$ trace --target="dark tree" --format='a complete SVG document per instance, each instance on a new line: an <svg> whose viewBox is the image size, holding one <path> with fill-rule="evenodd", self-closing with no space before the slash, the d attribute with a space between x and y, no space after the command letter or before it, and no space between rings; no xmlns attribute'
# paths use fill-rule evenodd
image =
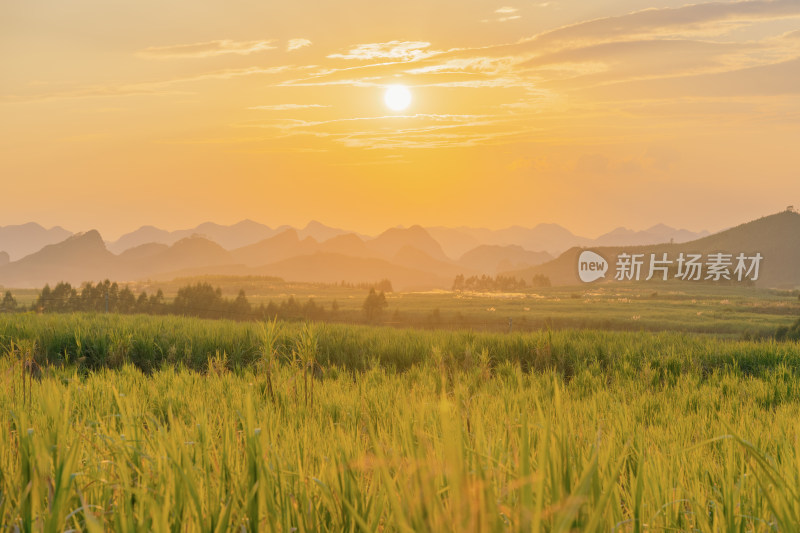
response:
<svg viewBox="0 0 800 533"><path fill-rule="evenodd" d="M240 289L236 299L231 304L230 309L230 313L234 319L243 319L248 318L252 311L252 307L247 298L243 289Z"/></svg>
<svg viewBox="0 0 800 533"><path fill-rule="evenodd" d="M532 279L531 286L535 288L543 288L550 287L551 283L550 278L543 274L535 274Z"/></svg>
<svg viewBox="0 0 800 533"><path fill-rule="evenodd" d="M220 318L223 314L225 305L220 288L214 289L209 283L197 283L197 284L184 287L179 289L172 306L174 313L189 316L197 316L203 318Z"/></svg>
<svg viewBox="0 0 800 533"><path fill-rule="evenodd" d="M0 311L11 312L15 311L17 308L17 302L10 291L6 291L1 304L0 302Z"/></svg>
<svg viewBox="0 0 800 533"><path fill-rule="evenodd" d="M367 322L374 322L378 320L386 307L388 307L384 292L376 293L375 289L371 288L369 293L363 304L363 309Z"/></svg>

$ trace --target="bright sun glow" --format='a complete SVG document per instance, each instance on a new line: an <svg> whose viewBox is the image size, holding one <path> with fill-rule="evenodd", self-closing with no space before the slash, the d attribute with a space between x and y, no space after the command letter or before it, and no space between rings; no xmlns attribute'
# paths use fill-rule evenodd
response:
<svg viewBox="0 0 800 533"><path fill-rule="evenodd" d="M408 88L402 85L393 85L388 87L385 93L384 98L386 105L391 109L395 111L400 111L405 109L410 105L412 97Z"/></svg>

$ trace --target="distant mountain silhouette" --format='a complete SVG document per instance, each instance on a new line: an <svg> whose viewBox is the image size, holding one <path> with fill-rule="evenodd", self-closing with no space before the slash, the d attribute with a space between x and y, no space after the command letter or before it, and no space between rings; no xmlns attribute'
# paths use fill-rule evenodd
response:
<svg viewBox="0 0 800 533"><path fill-rule="evenodd" d="M231 254L217 243L199 235L182 239L171 246L159 249L151 248L153 253L143 254L138 259L122 254L118 257L122 260L121 269L125 274L123 279L127 280L150 276L160 273L194 267L206 267L232 264L234 260Z"/></svg>
<svg viewBox="0 0 800 533"><path fill-rule="evenodd" d="M433 227L425 227L426 231L438 242L447 256L454 259L460 257L466 252L487 243L482 241L477 237L471 234L471 228L462 227L454 228L439 226Z"/></svg>
<svg viewBox="0 0 800 533"><path fill-rule="evenodd" d="M431 235L439 241L446 254L452 258L458 258L468 251L482 245L506 246L515 245L531 251L544 251L555 257L573 246L621 246L665 243L671 240L679 243L699 238L709 234L705 231L696 233L686 230L678 230L660 223L644 231L635 231L624 228L618 228L595 239L578 236L558 224L543 224L530 228L515 226L497 230L482 228L460 227L456 228L434 227L427 229Z"/></svg>
<svg viewBox="0 0 800 533"><path fill-rule="evenodd" d="M158 255L169 249L169 245L160 243L153 242L151 243L143 244L126 250L119 255L120 260L124 263L133 263L142 261Z"/></svg>
<svg viewBox="0 0 800 533"><path fill-rule="evenodd" d="M327 226L315 220L313 220L307 224L304 228L298 231L298 235L300 239L305 239L306 237L310 237L319 242L323 242L335 237L346 234L353 233L346 230Z"/></svg>
<svg viewBox="0 0 800 533"><path fill-rule="evenodd" d="M355 234L349 233L336 236L319 244L319 250L323 252L334 253L356 257L376 257L377 253L369 248L363 239Z"/></svg>
<svg viewBox="0 0 800 533"><path fill-rule="evenodd" d="M250 266L258 266L282 260L290 257L317 252L319 243L311 237L300 239L297 229L289 228L278 234L250 245L234 250L231 255L235 262Z"/></svg>
<svg viewBox="0 0 800 533"><path fill-rule="evenodd" d="M46 245L58 243L69 237L72 233L59 226L47 229L36 223L32 222L24 224L0 227L0 251L8 252L9 260L14 261L42 249Z"/></svg>
<svg viewBox="0 0 800 533"><path fill-rule="evenodd" d="M470 275L478 273L472 269L457 264L446 259L438 259L433 257L424 251L410 245L406 245L397 252L391 259L392 263L415 270L432 273L451 282L458 274Z"/></svg>
<svg viewBox="0 0 800 533"><path fill-rule="evenodd" d="M118 254L127 250L144 245L152 243L170 245L177 241L179 237L173 237L172 232L167 231L150 225L145 225L134 231L121 236L117 241L108 244L108 249L114 253Z"/></svg>
<svg viewBox="0 0 800 533"><path fill-rule="evenodd" d="M390 228L371 240L366 241L367 247L386 259L390 259L396 255L400 250L407 246L414 248L427 254L434 259L442 261L448 260L441 246L425 229L418 225L415 225L408 228Z"/></svg>
<svg viewBox="0 0 800 533"><path fill-rule="evenodd" d="M620 252L654 254L658 256L666 252L671 260L675 260L681 252L685 254L703 254L704 261L708 254L723 252L735 255L743 253L749 256L759 252L762 256L759 278L756 282L756 286L793 288L800 285L800 214L786 211L764 217L709 236L683 243L661 244L646 246L612 247L591 247L592 251L599 253L609 261L609 270L605 280L613 280L616 270L614 259ZM578 257L582 249L575 246L555 259L539 266L509 271L505 273L526 279L536 274L544 274L556 285L580 284L577 274Z"/></svg>
<svg viewBox="0 0 800 533"><path fill-rule="evenodd" d="M228 226L218 224L211 222L205 222L193 228L173 231L169 231L151 226L143 226L132 232L125 234L116 241L109 243L109 250L117 254L134 247L149 243L157 243L171 245L182 239L196 235L202 236L217 243L227 250L233 250L257 243L293 228L285 225L274 228L249 220L244 220L235 224ZM316 221L312 221L301 230L295 230L301 240L310 237L317 241L322 242L341 235L351 233L346 230L330 227Z"/></svg>
<svg viewBox="0 0 800 533"><path fill-rule="evenodd" d="M275 229L247 220L227 227L211 223L198 225L194 234L184 230L169 232L147 225L107 246L96 230L73 235L16 260L0 251L0 284L9 287L40 287L47 283L96 281L107 278L122 282L150 278L163 279L180 274L277 275L291 281L375 281L388 277L396 288L448 288L457 274L471 275L504 273L528 280L535 274L546 274L554 284L578 284L576 262L581 249L588 247L610 258L623 249L632 253L667 253L676 258L678 253L760 253L764 256L759 284L765 286L800 286L800 215L787 211L701 238L680 242L696 233L658 225L640 232L619 228L594 240L580 237L555 224L541 224L532 228L516 226L500 230L473 228L425 228L418 226L392 228L371 239L312 221L302 231L285 226ZM1 228L17 235L26 230L38 235L57 233L34 224ZM544 250L570 242L580 242L553 260ZM600 246L603 242L636 244L632 246ZM116 256L106 247L126 248ZM468 247L455 259L447 254L464 248ZM141 239L154 239L130 247ZM432 234L447 243L444 247Z"/></svg>
<svg viewBox="0 0 800 533"><path fill-rule="evenodd" d="M182 230L168 231L152 226L143 226L136 230L121 237L116 241L109 243L109 250L117 254L134 247L149 243L157 243L171 245L182 239L196 235L200 235L214 241L224 248L230 250L254 243L274 235L286 227L275 229L250 220L244 220L230 226L225 226L210 222L203 223L194 228Z"/></svg>
<svg viewBox="0 0 800 533"><path fill-rule="evenodd" d="M23 258L0 267L0 283L6 286L19 287L40 287L49 282L64 281L79 283L86 281L98 281L117 274L117 257L107 250L100 234L93 230L88 232L72 235L60 243L48 245L38 251Z"/></svg>
<svg viewBox="0 0 800 533"><path fill-rule="evenodd" d="M519 225L497 230L492 230L484 228L462 227L453 229L438 227L431 229L440 241L442 246L451 257L460 257L468 251L481 245L494 245L499 246L516 245L528 250L545 251L552 255L556 255L573 246L587 245L591 240L574 234L568 230L557 224L546 224L542 223L532 228L526 228Z"/></svg>
<svg viewBox="0 0 800 533"><path fill-rule="evenodd" d="M667 243L671 242L678 243L688 242L709 235L709 231L693 232L688 230L672 228L663 224L659 224L642 231L635 231L624 227L620 227L600 236L591 243L594 246L632 246Z"/></svg>
<svg viewBox="0 0 800 533"><path fill-rule="evenodd" d="M195 234L203 236L215 242L225 249L230 250L242 247L259 241L274 235L281 231L282 228L273 229L268 226L249 220L244 220L230 226L226 226L208 222L202 224L191 230L191 234Z"/></svg>
<svg viewBox="0 0 800 533"><path fill-rule="evenodd" d="M467 252L458 260L458 264L484 274L495 275L500 272L515 269L520 269L541 264L554 258L546 252L537 252L529 251L517 245L481 245Z"/></svg>

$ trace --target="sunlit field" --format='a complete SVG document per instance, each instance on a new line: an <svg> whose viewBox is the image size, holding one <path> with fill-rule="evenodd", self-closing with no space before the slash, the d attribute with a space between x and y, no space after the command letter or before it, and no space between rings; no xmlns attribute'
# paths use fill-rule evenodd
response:
<svg viewBox="0 0 800 533"><path fill-rule="evenodd" d="M1 316L0 420L6 437L0 440L0 524L25 531L101 530L446 531L769 531L792 531L800 520L800 448L797 443L800 400L800 346L796 343L733 340L678 332L541 331L532 333L479 333L328 324L229 322L172 317L26 314Z"/></svg>
<svg viewBox="0 0 800 533"><path fill-rule="evenodd" d="M677 331L714 334L734 338L758 338L772 335L777 327L790 324L800 316L800 291L764 289L749 287L671 282L650 282L646 283L613 283L565 287L529 288L517 292L431 291L407 291L387 292L387 306L376 323L401 328L408 327L502 332L533 331L544 329L586 328L623 331ZM368 291L364 288L308 283L293 283L274 278L208 277L184 278L168 282L141 282L128 285L135 294L145 291L150 295L161 289L168 301L174 298L180 287L199 282L206 282L221 289L223 297L233 300L242 289L253 306L272 302L277 305L291 298L303 305L310 300L328 312L327 322L364 324L363 303ZM39 290L12 290L21 305L30 306L37 298ZM337 312L330 314L335 301Z"/></svg>
<svg viewBox="0 0 800 533"><path fill-rule="evenodd" d="M196 1L0 0L0 533L146 532L407 533L800 533L800 0L430 1Z"/></svg>

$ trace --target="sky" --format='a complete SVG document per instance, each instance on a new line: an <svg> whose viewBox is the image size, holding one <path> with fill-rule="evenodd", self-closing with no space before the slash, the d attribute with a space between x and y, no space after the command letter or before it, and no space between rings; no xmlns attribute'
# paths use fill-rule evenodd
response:
<svg viewBox="0 0 800 533"><path fill-rule="evenodd" d="M227 225L247 218L271 225L303 226L310 220L373 234L391 226L416 224L497 228L555 222L590 238L620 226L641 230L658 223L695 230L720 230L800 203L800 0L685 3L681 1L590 0L450 0L226 1L6 0L0 4L0 226L35 221L78 231L96 228L109 240L147 223L168 229L189 228L207 220ZM394 112L383 100L390 85L405 85L413 97L408 108Z"/></svg>

